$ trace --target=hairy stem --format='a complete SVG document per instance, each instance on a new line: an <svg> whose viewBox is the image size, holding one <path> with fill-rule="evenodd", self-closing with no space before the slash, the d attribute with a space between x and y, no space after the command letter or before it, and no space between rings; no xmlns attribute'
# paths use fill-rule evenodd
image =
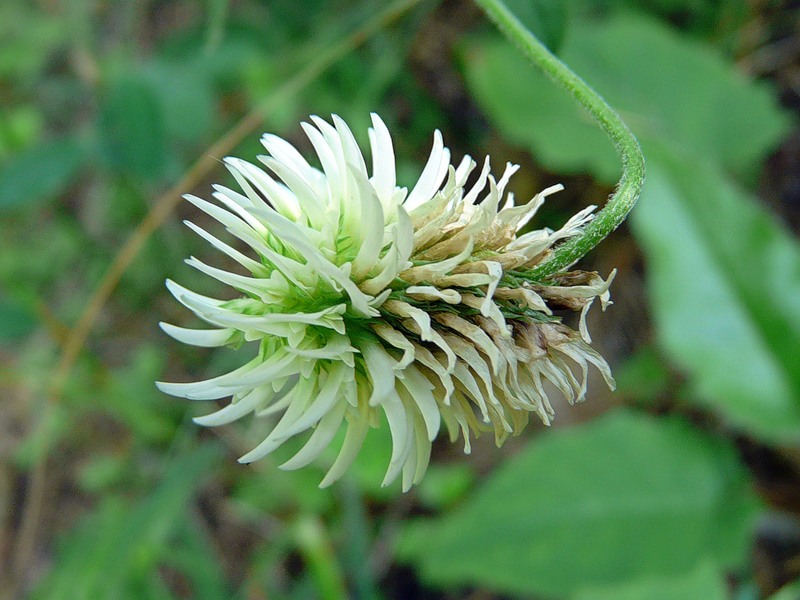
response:
<svg viewBox="0 0 800 600"><path fill-rule="evenodd" d="M637 140L616 112L607 104L603 98L548 50L508 9L502 0L475 0L503 34L512 42L539 68L552 80L569 93L591 116L612 141L622 162L622 176L606 205L585 228L582 234L570 239L557 247L550 259L525 274L526 278L542 281L572 265L597 245L623 222L639 197L644 180L645 166L641 149Z"/></svg>

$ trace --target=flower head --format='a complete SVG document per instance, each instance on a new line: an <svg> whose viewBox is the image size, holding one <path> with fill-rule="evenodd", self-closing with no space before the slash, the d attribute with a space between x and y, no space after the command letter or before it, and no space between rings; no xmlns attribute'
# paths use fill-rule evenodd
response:
<svg viewBox="0 0 800 600"><path fill-rule="evenodd" d="M314 167L287 141L268 133L261 139L269 155L257 157L269 171L234 157L224 161L243 192L214 185L216 205L191 195L185 198L217 221L246 247L244 252L188 221L191 229L242 267L244 274L225 271L190 257L188 264L239 291L241 297L227 301L202 296L168 280L167 287L177 300L215 328L195 330L162 323L162 328L179 342L208 347L258 342L256 355L243 366L219 377L192 383L158 383L163 392L194 400L232 399L224 408L194 420L206 426L224 425L249 414L275 417L263 442L239 460L248 463L267 455L291 437L313 430L301 450L281 467L290 470L310 463L327 447L344 422L347 430L341 450L321 484L326 486L341 476L359 451L368 429L386 419L394 443L384 485L401 475L404 490L422 479L442 420L454 442L461 434L468 453L471 434L493 429L498 445L524 428L531 412L548 424L554 414L545 387L546 379L571 402L585 398L588 365L593 364L613 387L607 362L591 348L584 315L596 297L607 304L610 280L587 272L561 273L542 283L525 276L549 257L554 243L580 233L595 207L579 212L559 230L541 229L518 235L547 196L562 188L550 187L519 207L504 189L517 167L509 164L499 180L491 175L488 157L471 185L467 183L477 164L467 156L455 168L437 130L430 157L412 190L397 186L392 138L382 120L374 114L369 135L372 164L369 170L353 135L343 120L333 115L333 125L315 116L302 126L316 152L321 168ZM564 325L552 310L581 310L580 334ZM576 377L568 363L578 364L583 376Z"/></svg>

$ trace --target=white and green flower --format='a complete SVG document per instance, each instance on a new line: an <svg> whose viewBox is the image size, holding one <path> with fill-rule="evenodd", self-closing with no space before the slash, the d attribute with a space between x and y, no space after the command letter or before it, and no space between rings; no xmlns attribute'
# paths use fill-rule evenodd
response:
<svg viewBox="0 0 800 600"><path fill-rule="evenodd" d="M321 485L328 485L341 476L356 456L369 429L387 421L394 442L384 485L401 475L404 491L423 477L442 420L454 442L461 433L468 453L471 434L493 429L498 445L524 428L531 412L548 424L554 414L544 385L547 380L571 402L585 398L588 365L597 367L610 387L614 385L606 361L590 347L584 316L596 297L606 306L611 279L584 272L561 273L542 283L525 275L549 258L553 244L580 233L595 207L586 208L557 231L541 229L518 235L548 195L561 190L561 185L546 189L521 206L504 189L517 167L509 164L498 181L491 175L488 157L471 185L467 183L477 164L467 156L455 167L438 131L427 163L412 190L397 185L393 144L385 124L374 114L369 135L372 163L369 169L349 127L335 115L332 124L314 116L302 126L317 154L321 169L311 165L289 142L268 133L261 139L269 155L258 157L267 170L237 158L224 159L242 192L214 185L215 204L190 195L185 198L222 224L244 252L192 223L187 226L242 267L241 274L222 270L191 257L188 264L237 290L242 297L228 301L205 297L167 280L169 292L214 329L195 330L162 323L162 328L177 340L198 346L214 347L258 341L258 352L247 364L225 375L194 383L157 383L165 393L195 400L232 399L224 408L194 420L209 427L226 424L252 413L269 419L265 439L239 461L251 462L269 454L290 437L312 431L303 448L280 467L296 469L314 461L346 423L344 443ZM581 310L580 334L562 324L553 313L555 308ZM579 366L581 377L575 375L569 363Z"/></svg>

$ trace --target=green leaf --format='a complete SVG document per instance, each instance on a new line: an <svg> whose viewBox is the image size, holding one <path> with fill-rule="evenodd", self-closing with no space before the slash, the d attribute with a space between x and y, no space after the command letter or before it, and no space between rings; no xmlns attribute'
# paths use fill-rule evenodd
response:
<svg viewBox="0 0 800 600"><path fill-rule="evenodd" d="M508 141L530 149L534 156L546 166L557 171L573 173L591 171L604 181L614 181L619 177L620 167L612 144L587 116L574 106L574 101L536 70L521 53L507 42L493 39L470 41L465 63L466 80L473 96ZM568 39L564 52L570 51Z"/></svg>
<svg viewBox="0 0 800 600"><path fill-rule="evenodd" d="M150 86L140 78L133 76L125 76L111 81L101 102L99 123L101 144L106 164L117 171L149 181L155 181L163 174L166 160L165 134L163 118L160 106Z"/></svg>
<svg viewBox="0 0 800 600"><path fill-rule="evenodd" d="M25 207L41 201L48 200L62 192L72 181L89 156L84 145L78 138L67 137L41 143L25 150L9 158L0 168L0 211Z"/></svg>
<svg viewBox="0 0 800 600"><path fill-rule="evenodd" d="M568 8L566 0L506 0L507 8L552 51L557 52L563 42L567 27L568 18Z"/></svg>
<svg viewBox="0 0 800 600"><path fill-rule="evenodd" d="M193 526L191 522L184 520L182 529L179 533L180 544L172 548L165 558L165 563L185 574L193 591L192 597L201 600L215 600L232 597L226 583L222 565L215 551L215 545L209 534L202 528Z"/></svg>
<svg viewBox="0 0 800 600"><path fill-rule="evenodd" d="M659 355L652 346L645 346L630 357L616 369L614 374L617 385L617 394L644 403L652 403L667 391L669 382L669 373L665 366L663 357Z"/></svg>
<svg viewBox="0 0 800 600"><path fill-rule="evenodd" d="M14 454L15 462L23 468L32 469L37 462L43 459L46 453L50 451L56 443L65 437L73 424L67 411L62 405L54 404L47 408L43 407L35 426L20 444L15 449Z"/></svg>
<svg viewBox="0 0 800 600"><path fill-rule="evenodd" d="M0 297L0 343L19 339L26 336L36 329L38 324L35 315L26 307L14 301Z"/></svg>
<svg viewBox="0 0 800 600"><path fill-rule="evenodd" d="M26 148L40 138L43 125L43 116L40 109L31 105L23 104L7 111L0 116L0 161L5 161L8 157L16 152Z"/></svg>
<svg viewBox="0 0 800 600"><path fill-rule="evenodd" d="M468 465L461 463L448 463L444 464L433 464L429 466L425 477L418 487L416 492L421 504L428 508L441 509L453 505L464 497L468 490L475 484L476 474Z"/></svg>
<svg viewBox="0 0 800 600"><path fill-rule="evenodd" d="M632 226L648 257L648 283L660 344L681 367L693 376L694 395L722 411L734 422L769 440L796 440L800 430L800 363L797 359L797 349L800 344L800 250L785 231L749 197L708 164L653 152L643 196L632 216Z"/></svg>
<svg viewBox="0 0 800 600"><path fill-rule="evenodd" d="M574 600L708 600L728 600L728 595L726 582L722 573L716 568L706 562L688 573L671 578L651 579L642 580L610 588L586 590L575 595Z"/></svg>
<svg viewBox="0 0 800 600"><path fill-rule="evenodd" d="M621 411L580 427L556 430L541 436L497 471L459 510L435 520L422 522L407 528L400 546L401 555L415 563L427 581L440 586L476 584L508 593L566 595L593 587L617 585L638 580L679 575L706 560L719 568L741 564L747 555L749 533L758 504L732 448L677 419L656 419Z"/></svg>
<svg viewBox="0 0 800 600"><path fill-rule="evenodd" d="M215 102L210 75L201 60L177 62L156 59L147 66L143 75L158 105L164 125L164 129L170 140L177 140L189 142L196 142L213 129Z"/></svg>
<svg viewBox="0 0 800 600"><path fill-rule="evenodd" d="M147 496L130 508L122 501L108 495L98 509L63 540L59 547L55 569L42 584L33 597L51 600L79 598L116 598L151 597L135 595L134 590L145 584L161 562L169 559L171 538L193 525L187 518L186 506L194 494L205 473L213 466L220 454L218 446L206 445L175 458L168 467L159 485Z"/></svg>
<svg viewBox="0 0 800 600"><path fill-rule="evenodd" d="M165 358L162 352L155 347L142 344L131 353L128 364L109 372L108 391L99 399L95 399L85 407L94 410L101 410L125 425L139 443L150 444L166 443L174 437L176 428L182 419L185 408L165 401L152 382L163 372Z"/></svg>
<svg viewBox="0 0 800 600"><path fill-rule="evenodd" d="M748 81L707 45L682 37L652 19L623 15L604 21L574 20L560 57L592 85L617 109L643 142L654 140L689 155L713 157L723 168L738 174L753 175L763 154L774 146L790 125L788 117L779 110L769 87ZM568 96L539 74L514 47L495 38L473 44L465 72L468 85L486 112L509 140L527 146L551 169L566 171L587 169L606 181L616 180L619 169L610 143Z"/></svg>
<svg viewBox="0 0 800 600"><path fill-rule="evenodd" d="M769 600L797 600L800 596L800 581L796 581L785 586L774 595L770 596Z"/></svg>

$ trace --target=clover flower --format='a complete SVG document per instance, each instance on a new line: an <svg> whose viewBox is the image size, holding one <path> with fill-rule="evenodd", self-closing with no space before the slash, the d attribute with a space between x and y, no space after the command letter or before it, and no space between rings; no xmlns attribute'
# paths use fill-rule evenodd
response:
<svg viewBox="0 0 800 600"><path fill-rule="evenodd" d="M452 441L463 435L465 452L470 452L470 436L490 429L498 445L524 428L532 412L548 425L553 415L545 380L572 402L585 398L588 365L597 367L610 387L614 386L607 363L590 346L584 318L595 297L608 304L610 280L593 273L564 271L543 282L532 281L525 273L547 260L555 243L575 235L591 220L594 206L580 212L558 230L541 229L518 235L547 197L563 187L550 187L519 207L504 189L517 166L508 164L499 180L491 175L488 156L475 178L476 163L467 156L455 168L437 130L428 162L411 191L397 185L392 137L380 118L373 114L370 133L371 173L349 127L334 114L331 124L315 116L302 126L316 152L321 168L312 167L290 143L272 134L261 139L269 155L257 157L269 171L234 157L224 161L243 193L217 185L213 194L217 205L188 194L187 200L222 224L229 234L248 247L246 254L187 220L188 227L247 271L247 275L219 269L192 257L187 264L237 290L242 296L228 301L202 296L168 280L166 285L176 299L215 329L194 330L161 323L163 330L178 341L204 347L235 346L258 341L256 356L238 370L195 383L157 383L162 392L193 400L232 399L224 408L194 420L203 426L221 426L252 413L259 417L274 417L263 442L238 460L247 463L266 456L291 437L312 431L304 446L280 468L295 469L314 461L346 423L343 446L320 485L328 485L340 477L356 456L369 429L388 421L393 447L384 486L401 475L404 491L423 477L442 420ZM579 333L564 325L553 309L581 310ZM570 362L580 367L581 378L574 375Z"/></svg>

